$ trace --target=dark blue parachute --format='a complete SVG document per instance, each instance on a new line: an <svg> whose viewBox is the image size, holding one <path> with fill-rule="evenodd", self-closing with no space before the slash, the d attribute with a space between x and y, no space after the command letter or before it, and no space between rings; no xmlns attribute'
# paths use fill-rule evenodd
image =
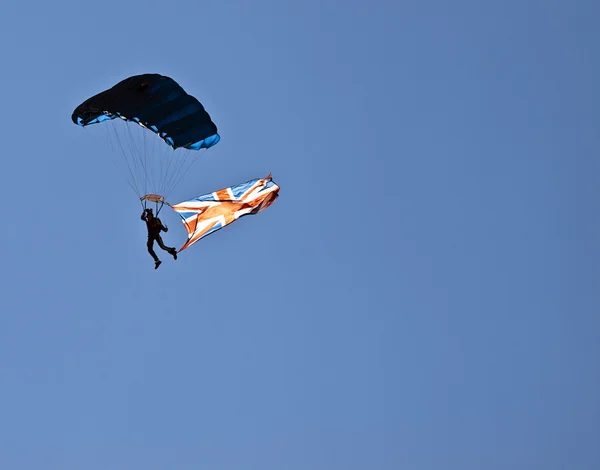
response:
<svg viewBox="0 0 600 470"><path fill-rule="evenodd" d="M216 126L200 102L194 97L186 93L182 87L171 78L157 74L144 74L126 78L111 88L91 97L77 107L72 115L73 123L84 126L119 117L128 121L133 121L154 132L173 148L184 148L192 150L207 149L218 143L220 139Z"/></svg>
<svg viewBox="0 0 600 470"><path fill-rule="evenodd" d="M166 197L179 183L197 158L199 151L211 148L221 140L217 127L199 100L189 94L172 78L158 74L143 74L126 78L112 87L85 100L72 112L72 121L85 129L92 128L108 143L114 153L119 154L121 158L113 161L121 168L133 190L143 201L147 195L153 200ZM148 131L154 133L169 146L165 146Z"/></svg>

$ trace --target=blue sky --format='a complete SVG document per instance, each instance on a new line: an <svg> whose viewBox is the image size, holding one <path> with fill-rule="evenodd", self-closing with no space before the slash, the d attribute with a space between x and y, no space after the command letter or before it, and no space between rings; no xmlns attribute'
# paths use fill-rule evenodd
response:
<svg viewBox="0 0 600 470"><path fill-rule="evenodd" d="M467 470L594 469L600 467L599 282L598 218L600 37L598 2L353 1L85 2L7 2L0 17L2 156L3 219L0 285L0 467L13 470L62 469L355 469ZM139 202L109 159L109 150L71 122L71 112L84 99L131 75L149 72L168 74L201 100L218 126L223 140L206 154L177 189L185 198L272 173L282 195L266 212L244 219L194 245L175 261L159 252L164 264L156 271L146 249ZM164 241L180 247L186 235L176 216L162 212L170 230Z"/></svg>

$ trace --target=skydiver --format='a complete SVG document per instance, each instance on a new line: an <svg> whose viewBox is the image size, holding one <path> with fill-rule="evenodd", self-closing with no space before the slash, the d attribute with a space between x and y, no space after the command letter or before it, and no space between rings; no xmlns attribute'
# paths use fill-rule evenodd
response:
<svg viewBox="0 0 600 470"><path fill-rule="evenodd" d="M154 217L152 208L144 209L140 219L145 221L147 226L148 234L147 248L149 253L153 258L155 262L155 269L157 269L162 262L159 259L153 249L154 240L155 242L156 240L160 248L170 253L176 261L177 257L177 250L174 248L165 246L160 233L161 231L168 232L168 227L164 226L158 217Z"/></svg>

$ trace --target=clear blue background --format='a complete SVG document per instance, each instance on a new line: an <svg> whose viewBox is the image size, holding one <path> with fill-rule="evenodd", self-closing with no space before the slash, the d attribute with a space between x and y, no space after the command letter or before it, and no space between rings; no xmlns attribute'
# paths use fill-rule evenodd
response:
<svg viewBox="0 0 600 470"><path fill-rule="evenodd" d="M600 468L600 346L599 154L600 8L594 1L281 1L62 2L4 0L0 17L2 166L2 212L0 286L0 468L13 470L230 469L590 470ZM273 173L282 195L268 211L242 220L193 246L174 261L159 251L164 263L156 272L147 251L139 203L108 157L107 150L70 121L71 112L81 101L130 75L152 71L172 76L207 106L223 137L178 189L191 196ZM180 246L186 235L177 219L168 219L167 243Z"/></svg>

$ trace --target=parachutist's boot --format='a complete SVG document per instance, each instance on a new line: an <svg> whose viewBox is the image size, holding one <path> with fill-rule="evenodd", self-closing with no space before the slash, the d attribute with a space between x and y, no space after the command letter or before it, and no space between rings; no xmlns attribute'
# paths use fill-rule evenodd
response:
<svg viewBox="0 0 600 470"><path fill-rule="evenodd" d="M159 260L158 259L155 263L155 269L157 269L162 262Z"/></svg>
<svg viewBox="0 0 600 470"><path fill-rule="evenodd" d="M172 257L173 255L174 260L177 260L177 251L176 249L172 249L171 251Z"/></svg>

